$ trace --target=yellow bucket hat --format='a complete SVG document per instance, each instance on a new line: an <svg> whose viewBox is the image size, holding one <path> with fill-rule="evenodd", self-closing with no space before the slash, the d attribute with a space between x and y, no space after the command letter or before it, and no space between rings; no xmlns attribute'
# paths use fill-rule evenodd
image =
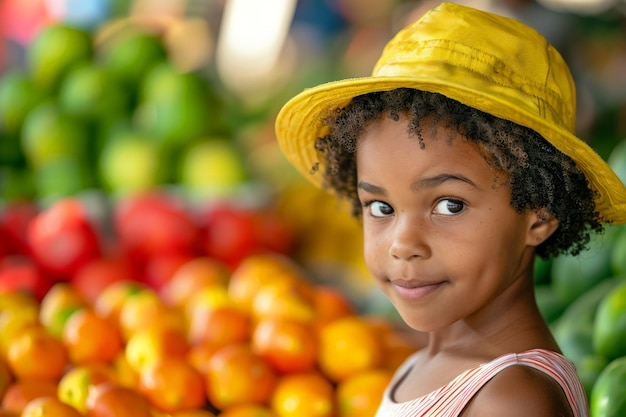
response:
<svg viewBox="0 0 626 417"><path fill-rule="evenodd" d="M575 136L576 95L574 82L568 67L559 53L535 30L515 20L453 3L442 3L415 22L402 30L388 43L369 77L355 78L327 83L305 90L286 103L277 116L275 128L279 145L288 160L317 186L321 186L321 175L311 175L311 168L317 163L322 163L313 145L316 139L325 134L321 119L333 111L347 105L354 96L404 87L439 93L482 111L535 130L562 152L572 158L587 177L591 187L597 194L595 204L602 220L611 223L626 223L626 187L603 159L589 145Z"/></svg>

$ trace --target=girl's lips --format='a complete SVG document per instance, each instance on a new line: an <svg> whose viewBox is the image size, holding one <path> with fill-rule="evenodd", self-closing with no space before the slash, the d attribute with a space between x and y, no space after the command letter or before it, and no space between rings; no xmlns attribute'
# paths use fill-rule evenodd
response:
<svg viewBox="0 0 626 417"><path fill-rule="evenodd" d="M432 293L436 291L446 283L444 281L440 282L424 284L425 283L414 284L416 283L410 283L399 281L391 281L391 285L392 285L396 292L401 298L413 301L421 300Z"/></svg>

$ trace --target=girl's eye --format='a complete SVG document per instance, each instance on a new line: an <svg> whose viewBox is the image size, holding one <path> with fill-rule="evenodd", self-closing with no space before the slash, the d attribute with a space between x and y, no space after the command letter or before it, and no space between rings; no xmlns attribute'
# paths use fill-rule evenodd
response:
<svg viewBox="0 0 626 417"><path fill-rule="evenodd" d="M461 213L465 209L465 205L463 201L452 199L443 199L436 203L435 211L436 214L449 215L455 215Z"/></svg>
<svg viewBox="0 0 626 417"><path fill-rule="evenodd" d="M373 201L366 204L367 209L370 215L374 217L386 217L392 215L394 211L391 206L381 201Z"/></svg>

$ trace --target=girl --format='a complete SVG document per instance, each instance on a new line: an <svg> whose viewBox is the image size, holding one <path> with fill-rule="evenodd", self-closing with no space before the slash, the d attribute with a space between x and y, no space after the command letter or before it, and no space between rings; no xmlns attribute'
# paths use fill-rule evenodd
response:
<svg viewBox="0 0 626 417"><path fill-rule="evenodd" d="M339 197L349 199L363 224L365 261L374 279L410 328L429 334L427 346L414 354L399 368L381 402L378 416L588 416L586 397L572 363L564 358L535 304L533 266L535 256L548 257L563 253L577 254L586 247L591 233L602 232L602 222L626 223L626 188L603 160L575 135L575 91L571 75L560 54L535 31L515 20L445 2L402 31L389 42L370 77L331 82L303 92L284 105L276 121L277 139L287 158L316 184L334 191Z"/></svg>

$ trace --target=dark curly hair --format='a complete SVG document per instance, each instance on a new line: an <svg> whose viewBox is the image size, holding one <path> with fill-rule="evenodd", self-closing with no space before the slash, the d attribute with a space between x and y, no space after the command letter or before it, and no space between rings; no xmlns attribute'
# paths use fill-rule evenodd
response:
<svg viewBox="0 0 626 417"><path fill-rule="evenodd" d="M325 169L323 173L324 187L331 189L341 198L348 199L352 204L352 214L357 218L361 217L362 209L357 193L357 175L355 154L359 137L368 123L386 114L396 120L403 114L407 114L410 120L408 129L424 147L421 135L421 120L431 116L436 123L443 122L449 127L455 127L467 139L480 144L487 153L485 158L496 170L508 174L508 185L512 192L511 204L519 213L545 208L559 220L559 227L547 240L537 247L537 255L545 259L562 253L576 255L586 248L592 232L601 232L603 228L594 204L594 195L585 176L571 159L559 151L533 130L469 107L439 94L404 88L389 91L371 93L356 97L345 108L337 110L323 119L323 123L330 128L328 135L318 139L315 145L319 155L325 162ZM312 168L313 173L319 169L317 165Z"/></svg>

